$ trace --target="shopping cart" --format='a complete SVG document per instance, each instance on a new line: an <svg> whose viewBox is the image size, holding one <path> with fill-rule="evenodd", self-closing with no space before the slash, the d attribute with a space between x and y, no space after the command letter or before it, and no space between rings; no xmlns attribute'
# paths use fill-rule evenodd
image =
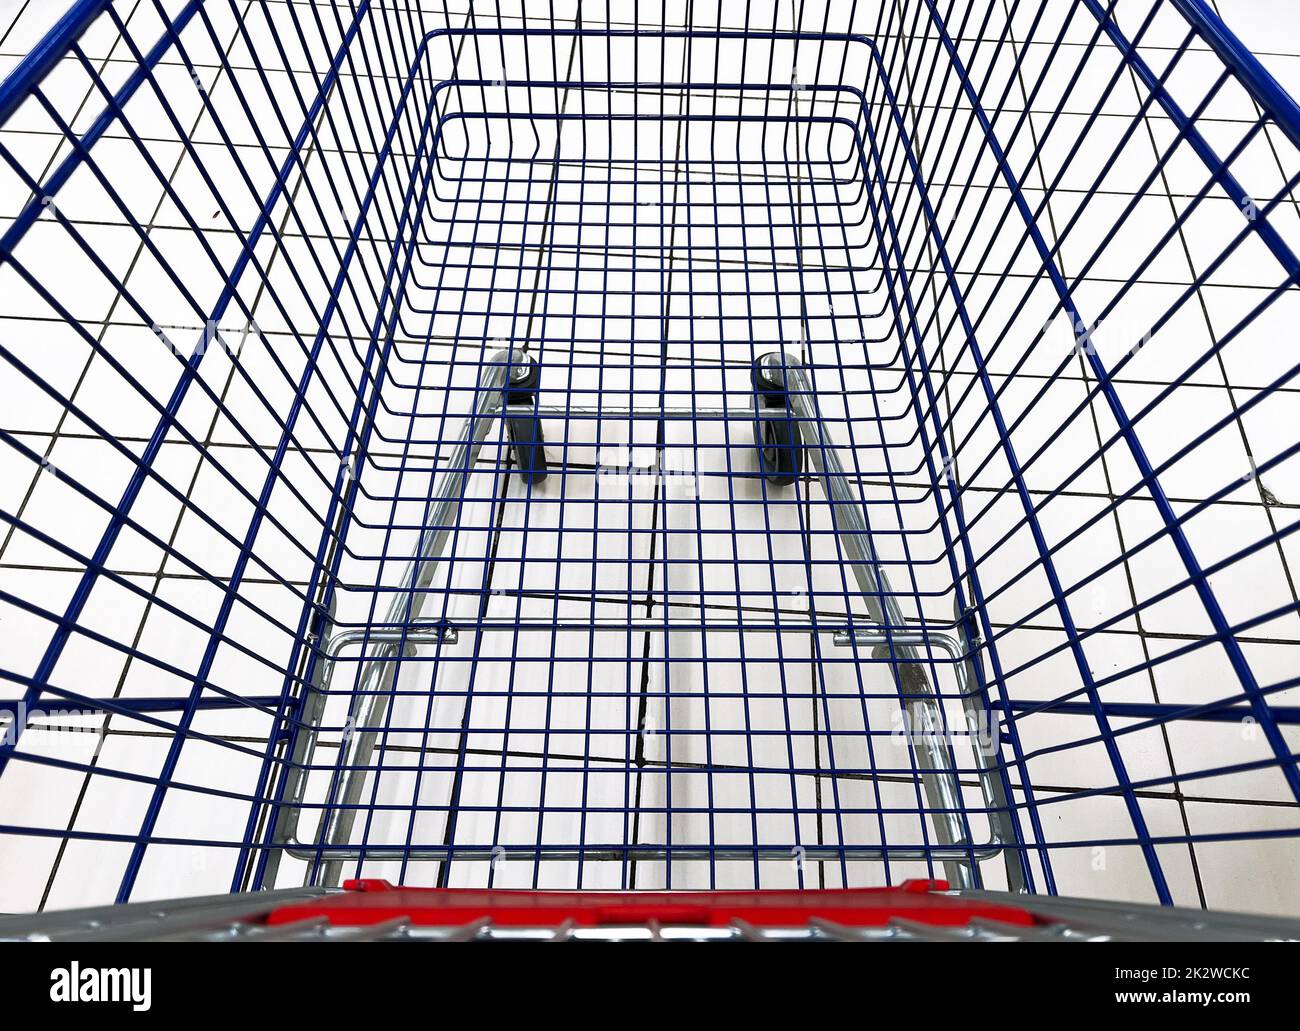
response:
<svg viewBox="0 0 1300 1031"><path fill-rule="evenodd" d="M1300 308L1300 108L1202 0L748 5L679 17L647 6L452 13L442 4L78 0L0 85L0 344L4 397L0 910L199 897L165 913L138 906L0 925L0 934L321 932L362 911L377 937L431 923L460 938L533 921L569 936L597 924L693 925L691 936L756 936L765 903L799 936L923 936L941 926L975 937L1204 933L1205 919L1041 898L1052 894L1300 915L1294 868L1300 799L1295 507L1300 501L1293 322ZM657 891L598 903L499 894L514 889ZM1286 926L1237 918L1220 932L1283 936Z"/></svg>

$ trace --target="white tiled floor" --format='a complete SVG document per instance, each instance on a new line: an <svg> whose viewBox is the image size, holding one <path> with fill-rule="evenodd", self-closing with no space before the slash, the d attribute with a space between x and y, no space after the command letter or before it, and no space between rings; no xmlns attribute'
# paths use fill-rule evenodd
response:
<svg viewBox="0 0 1300 1031"><path fill-rule="evenodd" d="M1010 704L1058 703L1057 710L1017 715L999 745L1036 889L1115 899L1157 898L1134 820L1140 814L1175 903L1300 914L1298 802L1255 723L1111 717L1122 778L1094 717L1058 708L1087 702L1085 677L1105 704L1199 705L1241 696L1240 679L1218 645L1193 646L1214 628L1077 343L923 4L905 1L638 4L641 24L866 33L883 65L860 43L469 36L459 72L475 84L440 91L443 150L436 162L418 144L430 88L451 71L447 36L415 58L419 26L522 24L520 4L376 4L286 186L188 394L50 681L96 699L185 697L211 644L205 690L258 700L282 692L349 430L370 435L337 567L336 627L383 622L473 399L483 357L511 341L542 363L547 453L559 472L532 489L511 471L494 428L420 615L458 625L458 641L413 647L401 665L352 840L373 847L478 850L451 863L367 860L365 874L421 883L610 887L874 884L943 872L913 857L935 835L888 664L805 629L870 619L815 475L783 490L762 484L747 420L629 418L610 409L750 408L749 360L766 350L802 351L904 619L951 633L956 593L982 592L980 677ZM949 31L1081 316L1104 319L1091 340L1121 403L1202 568L1260 543L1207 581L1270 704L1293 707L1300 644L1293 517L1300 500L1300 457L1269 463L1296 442L1291 349L1297 289L1254 233L1215 266L1247 222L1217 186L1168 234L1208 182L1204 165L1080 4L952 4ZM0 507L21 525L0 536L2 697L20 697L97 545L182 369L158 331L189 353L230 274L352 13L283 0L212 6L156 71L166 106L146 87L125 109L147 152L114 120L81 167L54 199L80 240L47 211L15 253L64 310L0 264L0 343L56 394L1 366ZM0 911L111 900L166 759L177 712L79 719L95 734L32 727L0 781ZM137 898L228 890L262 778L274 713L250 705L197 713L134 884ZM1184 111L1195 111L1222 67L1165 4L1138 49ZM1280 82L1300 91L1300 24L1288 0L1233 1L1222 14ZM309 842L331 785L357 662L339 662L307 783L301 838ZM1296 184L1300 152L1270 123L1233 160L1232 171L1259 207ZM0 129L0 146L39 182L70 152L48 115L30 102ZM85 133L104 105L81 61L66 59L41 87L60 117ZM1258 118L1252 98L1228 81L1195 124L1219 155L1231 153ZM57 17L59 4L0 0L0 74L13 67ZM80 44L110 90L137 64L107 17ZM143 50L181 3L123 0L113 8ZM969 739L953 738L973 838L991 834ZM605 24L603 5L574 1L528 9L530 27ZM29 194L9 161L0 161L0 232L21 212ZM926 656L946 721L961 724L954 666ZM1266 217L1289 246L1300 247L1300 207L1290 193ZM413 102L380 160L399 88L410 70ZM1116 24L1135 35L1151 6L1121 0ZM549 80L638 82L640 89L523 86ZM865 89L865 109L847 91L786 91L788 81ZM712 864L664 848L754 852ZM302 882L308 863L287 858L277 884ZM979 358L947 290L960 287ZM801 851L858 850L799 868ZM1016 492L1003 435L1009 435L1026 491ZM997 858L981 865L989 887L1007 883ZM536 862L547 847L585 855Z"/></svg>

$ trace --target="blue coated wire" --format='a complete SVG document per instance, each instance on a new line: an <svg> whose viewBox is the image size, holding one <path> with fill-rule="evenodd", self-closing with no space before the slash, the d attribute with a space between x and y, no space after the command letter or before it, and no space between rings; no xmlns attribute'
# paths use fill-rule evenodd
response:
<svg viewBox="0 0 1300 1031"><path fill-rule="evenodd" d="M0 85L2 316L40 326L86 366L74 383L17 333L0 342L3 383L58 414L52 431L0 416L0 447L32 484L0 505L0 600L33 638L0 672L0 799L23 778L63 776L80 787L69 819L0 824L0 836L104 848L122 903L142 891L173 846L214 851L230 890L370 875L445 886L704 887L889 883L967 863L972 884L1073 891L1080 850L1130 849L1158 902L1182 901L1172 850L1186 849L1204 902L1197 846L1240 848L1300 836L1296 679L1279 673L1297 640L1292 471L1300 439L1268 418L1297 394L1295 355L1277 355L1243 380L1235 358L1271 339L1300 291L1296 225L1300 107L1204 0L903 1L867 15L856 3L774 29L746 2L716 28L653 26L647 2L565 21L553 3L518 18L411 3L144 2L126 14L104 0L77 0ZM823 416L801 428L803 470L785 487L764 477L753 438L752 362L776 350L802 363ZM541 382L521 405L546 437L547 480L531 481L502 419L475 414L500 349L537 362ZM864 588L818 464L831 460L833 442L885 584ZM919 669L943 739L933 751L894 725L906 665ZM1267 777L1260 802L1288 819L1208 830L1188 805L1232 804ZM99 784L139 799L111 829L81 814ZM1138 309L1143 347L1092 347L1092 334ZM74 757L40 747L64 723L109 744ZM418 589L401 579L418 540L446 536ZM1170 414L1213 388L1227 397L1167 439ZM153 365L120 342L126 329L178 346ZM1227 513L1255 519L1237 540L1214 542L1205 528ZM1245 744L1188 755L1188 742L1236 728ZM905 663L898 642L919 631L960 641L951 656L928 635ZM54 495L79 514L76 534L41 511ZM986 755L963 721L974 711L998 737ZM41 164L25 144L32 125L60 146ZM456 460L461 433L491 423L467 465ZM134 633L101 616L112 601L140 613ZM1076 346L1053 349L1043 318L1063 318ZM613 471L606 454L625 445L654 455ZM1117 815L1086 831L1078 807L1115 805ZM1240 443L1249 476L1207 458ZM1166 351L1193 313L1209 334ZM1169 199L1148 236L1133 242L1155 196ZM124 760L118 740L148 739L148 759ZM248 352L211 346L233 321ZM80 110L64 103L60 76L85 87ZM91 30L116 38L111 62L90 47ZM693 464L684 498L671 463L684 453ZM1253 607L1233 588L1245 576L1262 579ZM102 322L86 314L97 291L113 297ZM435 492L461 476L452 517ZM52 276L43 249L53 247L71 272ZM211 822L179 818L188 806L211 807ZM88 687L85 655L106 671ZM1198 663L1208 683L1183 688Z"/></svg>

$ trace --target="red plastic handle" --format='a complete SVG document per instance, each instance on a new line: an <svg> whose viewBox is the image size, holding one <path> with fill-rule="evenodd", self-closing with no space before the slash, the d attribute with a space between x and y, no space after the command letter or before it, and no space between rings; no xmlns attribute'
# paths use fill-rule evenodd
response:
<svg viewBox="0 0 1300 1031"><path fill-rule="evenodd" d="M644 925L652 921L664 925L726 926L738 919L760 928L802 927L815 917L850 927L875 927L900 919L936 926L965 926L974 918L1018 926L1032 926L1039 922L1032 914L1015 906L945 894L949 884L936 880L908 880L898 887L804 890L630 892L404 888L376 878L345 881L345 892L277 908L266 919L271 925L324 916L337 926L355 926L402 918L421 926L459 926L486 917L503 926L555 927L569 922L582 927Z"/></svg>

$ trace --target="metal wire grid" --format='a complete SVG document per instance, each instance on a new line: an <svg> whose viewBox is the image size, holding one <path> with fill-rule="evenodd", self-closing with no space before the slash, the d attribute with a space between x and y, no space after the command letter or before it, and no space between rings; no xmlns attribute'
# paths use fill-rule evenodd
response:
<svg viewBox="0 0 1300 1031"><path fill-rule="evenodd" d="M946 866L935 827L955 812L970 844L1009 814L1008 873L1035 889L1203 902L1294 834L1294 589L1288 564L1294 432L1284 418L1294 368L1271 342L1294 300L1295 105L1253 82L1257 67L1188 27L1209 24L1201 4L943 5L927 1L846 12L747 8L737 34L654 29L641 9L635 37L584 9L576 32L555 10L528 35L499 10L419 48L450 16L405 5L144 5L106 12L5 127L0 144L20 208L1 249L7 308L59 363L6 344L7 376L45 391L44 411L12 413L5 598L14 692L79 710L91 736L58 735L39 719L4 757L5 846L26 906L58 897L59 873L125 900L143 875L150 895L264 883L363 872L419 882L609 886L882 882ZM816 472L779 491L758 477L749 422L751 360L772 349L802 358L908 628L971 641L973 695L993 714L1009 806L990 803L970 733L949 736L958 803L936 807L900 723L898 638L879 655L848 632L871 622ZM465 481L450 544L407 635L382 724L348 722L363 661L339 657L319 723L301 710L332 635L360 629L366 657L385 656L381 622L493 368L490 355L513 347L538 359L550 478L530 489L514 468L500 419ZM927 641L923 663L948 728L961 728L960 663ZM360 803L341 806L338 749L374 729L379 740ZM76 167L49 204L50 164L19 148L56 139ZM351 813L364 862L325 847L329 814ZM72 71L93 103L68 126L69 105L41 99ZM92 115L148 68L99 136ZM198 324L174 356L151 329ZM93 186L112 146L135 166ZM279 860L294 813L305 852ZM874 43L828 37L844 20ZM1000 862L980 862L972 876L1000 883ZM157 183L157 204L124 192ZM303 771L303 805L285 793Z"/></svg>
<svg viewBox="0 0 1300 1031"><path fill-rule="evenodd" d="M423 589L423 626L471 627L476 636L422 645L412 657L392 656L399 695L383 712L350 712L369 667L356 659L322 723L380 733L379 751L301 759L326 769L326 813L341 807L357 847L371 861L398 855L388 872L409 880L409 857L571 859L568 868L526 870L534 883L645 884L645 865L670 884L673 871L652 866L669 849L680 860L749 859L756 881L764 858L786 871L810 856L880 855L882 784L869 788L876 799L825 815L818 795L838 791L840 778L891 775L900 780L891 818L918 852L930 844L926 827L908 811L924 805L906 745L871 763L872 737L897 738L896 691L887 678L862 697L815 698L818 679L850 680L858 667L850 653L824 655L808 632L818 618L855 611L830 520L811 513L808 491L769 492L753 461L750 364L763 350L800 337L803 313L787 299L803 275L795 232L806 206L823 206L838 237L835 273L855 307L860 243L849 245L844 209L864 209L862 183L833 170L819 182L812 160L751 161L745 151L766 152L770 133L803 123L790 85L712 101L704 118L690 112L690 88L647 93L606 86L619 62L611 37L597 35L594 57L580 44L570 61L576 81L558 96L565 124L554 143L536 104L512 116L512 81L477 69L469 79L505 95L474 99L486 157L452 165L443 210L453 240L468 208L474 223L453 246L433 250L436 284L410 304L459 349L448 358L421 344L418 390L433 380L438 441L473 419L484 376L483 352L463 347L463 339L531 349L543 371L538 401L558 483L544 491L502 477L501 452L457 489L456 517L432 507L437 488L422 460L393 470L397 490L374 488L380 510L357 523L385 536L380 558L397 588L422 526L450 531L443 567ZM668 38L651 73L671 83L694 37ZM387 624L368 589L364 618L334 620L344 633ZM619 146L614 133L629 121L650 124L654 135ZM359 762L375 772L353 797L340 782ZM542 239L542 267L513 259L530 237ZM413 420L393 435L423 442L414 413L389 413ZM864 702L890 701L873 730ZM623 63L640 82L640 41ZM854 154L845 137L836 163L851 172ZM336 837L330 830L305 837L306 851ZM833 708L846 711L842 726L817 725ZM487 865L463 875L472 881L505 873ZM369 572L340 574L352 583L375 583ZM393 501L414 509L408 522L394 516ZM391 545L395 517L408 539ZM455 393L455 374L477 391ZM833 380L842 389L853 377L837 369ZM829 848L821 823L836 821ZM807 130L834 128L828 116Z"/></svg>

